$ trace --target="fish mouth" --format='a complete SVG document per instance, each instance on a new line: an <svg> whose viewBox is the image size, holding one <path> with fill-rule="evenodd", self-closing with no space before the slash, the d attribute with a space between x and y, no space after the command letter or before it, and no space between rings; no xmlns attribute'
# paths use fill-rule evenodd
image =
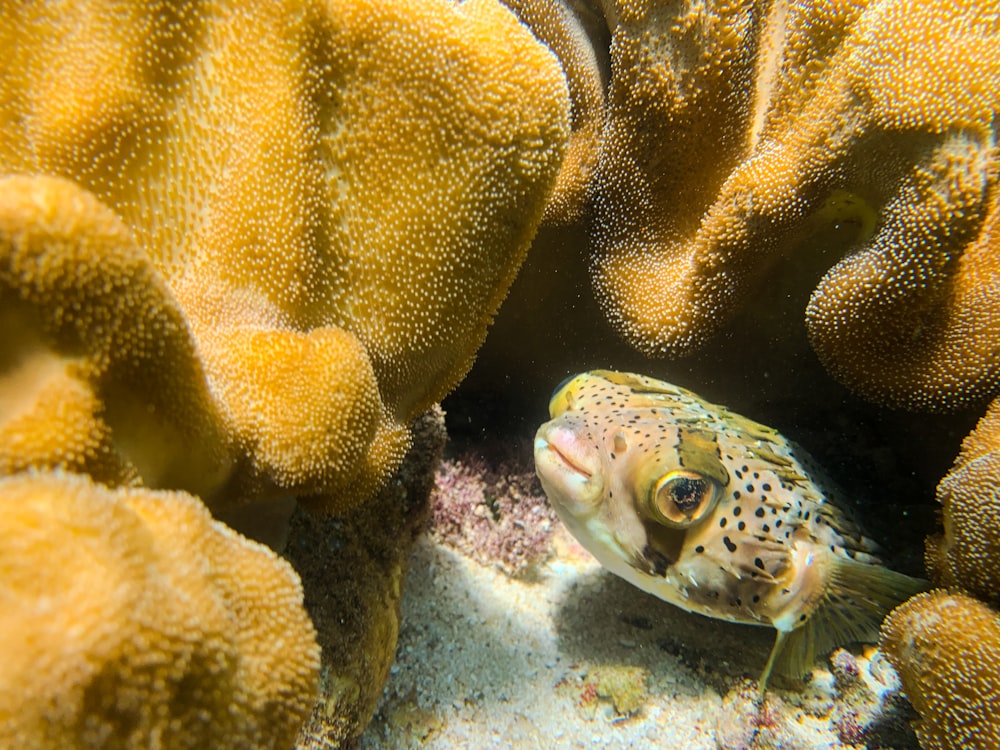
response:
<svg viewBox="0 0 1000 750"><path fill-rule="evenodd" d="M539 429L534 442L535 469L542 486L552 505L564 522L571 522L578 517L586 517L594 513L601 505L604 491L604 478L601 468L600 457L585 437L580 435L572 427L561 424L546 423Z"/></svg>
<svg viewBox="0 0 1000 750"><path fill-rule="evenodd" d="M586 479L590 479L594 474L575 462L556 446L542 439L540 439L544 444L544 448L548 450L557 460L571 471L580 475Z"/></svg>
<svg viewBox="0 0 1000 750"><path fill-rule="evenodd" d="M571 429L550 423L541 427L536 435L534 447L537 465L539 456L546 456L550 470L574 474L585 481L591 479L599 470L599 466L588 466L595 457L588 455L586 443Z"/></svg>

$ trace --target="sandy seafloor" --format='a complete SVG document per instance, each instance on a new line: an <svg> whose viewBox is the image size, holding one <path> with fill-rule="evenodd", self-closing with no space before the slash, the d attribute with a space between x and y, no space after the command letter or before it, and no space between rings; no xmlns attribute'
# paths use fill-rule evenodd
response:
<svg viewBox="0 0 1000 750"><path fill-rule="evenodd" d="M748 679L759 675L774 636L770 629L736 625L686 613L630 586L606 571L563 530L556 533L552 555L521 580L473 561L426 536L420 539L413 554L403 596L403 621L395 664L375 718L360 742L362 748L642 748L703 750L749 748L918 748L908 725L914 714L899 694L895 674L874 648L838 652L802 686L775 686L762 709Z"/></svg>

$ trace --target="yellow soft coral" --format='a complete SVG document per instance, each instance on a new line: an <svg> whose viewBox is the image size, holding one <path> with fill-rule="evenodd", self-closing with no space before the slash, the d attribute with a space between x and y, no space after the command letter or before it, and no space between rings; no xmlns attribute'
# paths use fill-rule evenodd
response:
<svg viewBox="0 0 1000 750"><path fill-rule="evenodd" d="M244 539L213 519L198 500L182 493L127 489L109 491L80 476L32 474L0 479L0 633L0 746L7 748L185 748L290 747L316 696L320 652L295 572L266 548Z"/></svg>
<svg viewBox="0 0 1000 750"><path fill-rule="evenodd" d="M0 177L0 318L3 322L0 350L0 468L2 475L30 468L64 467L89 473L100 481L115 483L134 481L140 474L152 486L181 486L210 495L226 477L231 453L184 317L165 284L137 248L119 218L90 193L65 179L43 177Z"/></svg>
<svg viewBox="0 0 1000 750"><path fill-rule="evenodd" d="M1000 616L981 602L968 596L937 590L916 596L893 611L883 625L881 646L900 675L905 693L921 717L915 727L923 750L994 750L1000 746Z"/></svg>
<svg viewBox="0 0 1000 750"><path fill-rule="evenodd" d="M0 78L0 170L26 175L5 180L0 198L4 316L24 326L24 333L5 339L0 358L9 382L0 389L4 465L56 465L211 494L225 483L228 494L278 489L362 495L395 468L408 443L405 422L440 398L463 376L525 253L559 166L568 129L566 88L557 63L506 10L492 1L290 2L246 8L238 3L107 2L79 3L59 14L42 2L5 9L1 26L3 72ZM155 432L178 438L155 474L135 455ZM16 385L40 368L48 377L32 396ZM249 480L229 465L247 456ZM117 315L114 331L101 324L110 309ZM135 416L145 427L125 435ZM74 185L30 174L59 175Z"/></svg>
<svg viewBox="0 0 1000 750"><path fill-rule="evenodd" d="M935 583L951 588L960 588L995 606L1000 605L1000 400L995 400L974 430L965 440L954 467L938 485L937 496L942 505L944 535L929 538L927 548L927 566Z"/></svg>
<svg viewBox="0 0 1000 750"><path fill-rule="evenodd" d="M578 3L571 8L564 0L502 0L558 58L567 80L571 106L571 135L564 160L554 189L546 207L544 218L546 224L567 224L579 221L585 216L588 189L596 163L605 109L602 63L592 38L600 35L605 21Z"/></svg>
<svg viewBox="0 0 1000 750"><path fill-rule="evenodd" d="M6 4L0 17L0 40L6 55L0 78L0 172L15 174L0 185L0 317L18 325L0 344L0 470L40 464L90 471L101 478L191 489L212 500L273 491L341 495L341 507L365 496L397 466L409 441L406 422L442 397L464 375L525 253L560 165L569 129L567 88L556 60L496 0L298 1L267 3L92 0L56 10L46 2Z"/></svg>
<svg viewBox="0 0 1000 750"><path fill-rule="evenodd" d="M1000 272L997 262L998 178L994 125L1000 105L1000 7L995 3L893 0L765 3L750 1L663 5L623 0L613 5L612 75L608 116L594 186L594 283L603 307L621 332L645 353L683 353L701 344L737 311L778 259L803 250L803 233L819 219L857 228L854 247L821 281L808 305L807 324L814 346L829 369L859 392L887 403L910 406L952 406L994 391L1000 382Z"/></svg>

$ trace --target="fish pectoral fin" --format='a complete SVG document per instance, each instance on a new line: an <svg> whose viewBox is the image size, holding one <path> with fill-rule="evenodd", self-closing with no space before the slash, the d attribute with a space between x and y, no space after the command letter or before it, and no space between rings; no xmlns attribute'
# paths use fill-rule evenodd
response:
<svg viewBox="0 0 1000 750"><path fill-rule="evenodd" d="M777 659L782 652L788 636L789 636L789 631L777 630L775 640L764 668L758 682L758 692L762 698L766 690L766 686Z"/></svg>
<svg viewBox="0 0 1000 750"><path fill-rule="evenodd" d="M884 567L837 556L833 560L830 581L823 599L802 626L790 631L782 641L780 654L773 653L769 662L777 673L800 679L814 664L817 656L827 654L836 647L855 642L874 643L878 641L879 629L886 614L908 598L929 588L927 581L902 574Z"/></svg>

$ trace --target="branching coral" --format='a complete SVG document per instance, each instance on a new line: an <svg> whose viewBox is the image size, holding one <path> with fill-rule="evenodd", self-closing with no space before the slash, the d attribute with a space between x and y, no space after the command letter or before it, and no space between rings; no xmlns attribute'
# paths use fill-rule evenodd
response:
<svg viewBox="0 0 1000 750"><path fill-rule="evenodd" d="M1000 18L996 3L881 0L826 2L614 3L609 13L613 31L609 113L593 188L594 284L606 313L628 339L646 353L683 353L701 344L743 304L778 258L804 249L803 235L818 223L856 227L855 244L816 287L805 316L814 347L830 371L862 394L885 403L915 407L951 406L992 393L1000 382L1000 271L996 262L1000 196L993 124L1000 109Z"/></svg>
<svg viewBox="0 0 1000 750"><path fill-rule="evenodd" d="M950 588L959 588L995 606L1000 605L1000 399L993 402L972 433L966 438L954 467L938 486L937 494L942 506L944 534L927 539L927 567L936 583Z"/></svg>
<svg viewBox="0 0 1000 750"><path fill-rule="evenodd" d="M926 750L991 750L1000 746L1000 623L996 612L977 600L964 595L937 590L914 597L891 613L883 627L882 647L900 675L906 694L921 716L916 729L922 747Z"/></svg>
<svg viewBox="0 0 1000 750"><path fill-rule="evenodd" d="M0 480L0 662L0 746L12 748L289 747L315 698L320 657L315 632L304 608L299 580L289 565L262 546L246 540L214 520L196 498L180 493L129 489L107 490L81 476L30 474Z"/></svg>
<svg viewBox="0 0 1000 750"><path fill-rule="evenodd" d="M56 12L43 1L3 9L0 37L8 58L0 77L0 172L16 174L2 183L0 241L1 315L25 333L4 337L0 394L3 469L40 464L93 472L103 479L192 489L213 502L272 491L320 494L339 508L365 497L397 466L409 442L405 424L440 398L464 375L526 251L562 160L569 127L566 85L556 60L495 0L285 2L256 5L226 2L136 3L95 0ZM20 383L40 383L28 396Z"/></svg>

